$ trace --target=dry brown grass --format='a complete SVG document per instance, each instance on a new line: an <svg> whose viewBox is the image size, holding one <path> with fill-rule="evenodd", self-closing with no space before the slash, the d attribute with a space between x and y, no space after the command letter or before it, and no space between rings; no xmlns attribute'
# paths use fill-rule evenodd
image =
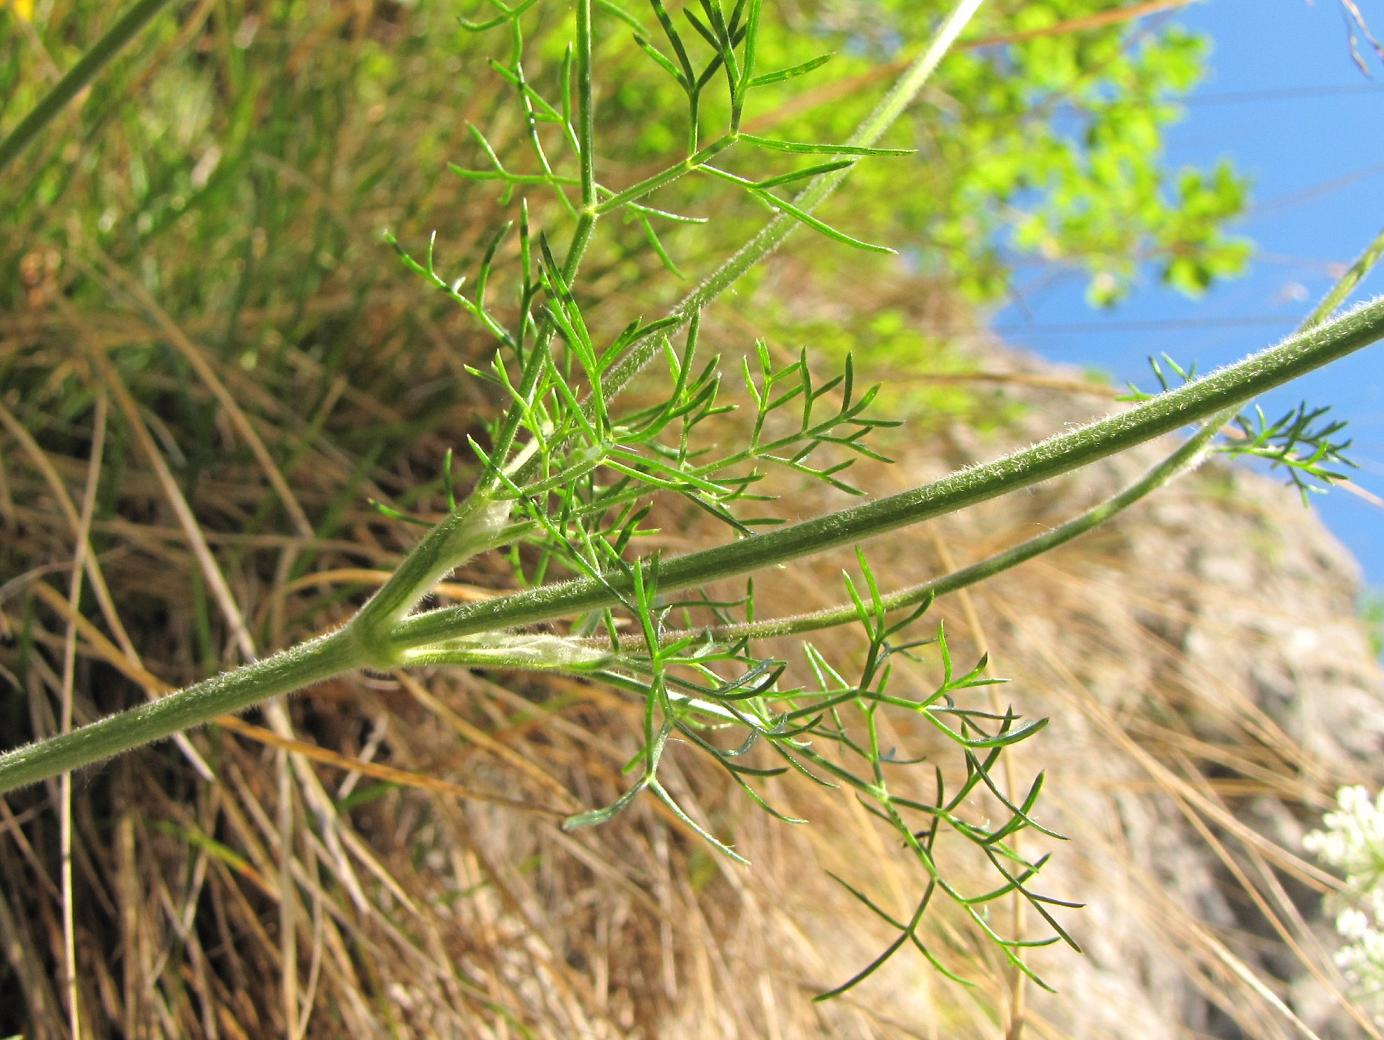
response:
<svg viewBox="0 0 1384 1040"><path fill-rule="evenodd" d="M599 829L566 835L556 820L619 794L640 710L625 697L581 681L445 672L349 677L75 777L0 800L0 1028L40 1039L74 1032L68 984L75 984L82 1037L912 1037L1303 1036L1275 1001L1336 1036L1370 1028L1341 1007L1314 902L1332 880L1296 855L1295 835L1341 781L1381 780L1365 753L1380 677L1352 615L1347 569L1271 491L1211 474L1102 532L940 609L961 659L989 649L1024 714L1054 716L1053 726L1019 754L1015 778L1049 772L1048 822L1067 832L1047 887L1093 904L1067 920L1090 953L1039 952L1035 962L1062 990L1053 998L1018 985L997 956L945 912L929 920L928 937L944 960L978 984L963 991L906 956L847 998L819 1005L810 996L853 973L889 940L824 872L833 870L897 911L911 904L919 880L857 804L837 793L774 780L769 795L812 825L788 828L756 810L704 759L675 750L665 779L682 803L755 863L748 871L725 862L650 801ZM459 255L487 234L485 222L429 175L368 183L383 132L368 113L291 167L272 154L254 159L287 199L273 238L204 242L182 224L136 256L97 246L84 228L24 227L24 304L0 316L0 704L7 743L77 724L339 623L409 546L413 530L380 517L368 497L435 511L438 460L474 428L485 400L457 375L482 346L413 283L379 271L367 229L421 212L457 233ZM1138 467L1129 461L1087 484L1019 496L874 547L900 584L973 559L1062 518ZM1028 423L988 440L957 424L898 444L899 466L867 478L881 492L1051 428L1090 407L1083 387L977 345L986 387L1027 401ZM391 27L369 4L327 4L291 39L284 77L307 76L323 54ZM839 598L830 560L782 573L763 586L763 614L802 610ZM202 3L178 29L218 71L229 29ZM507 586L509 567L482 559L438 595L477 599ZM259 263L255 291L238 301L229 275L197 299L184 278ZM180 47L170 41L135 58L120 88L134 98ZM494 98L476 91L429 147L448 154ZM105 168L79 168L53 205L100 196ZM861 308L922 295L907 282L859 288ZM706 334L730 352L747 340L730 308ZM665 526L665 545L694 544L706 530L675 512ZM843 632L816 640L830 655L849 661L857 641ZM956 324L934 286L920 324ZM114 134L108 168L124 169L136 149ZM611 264L600 285L627 285L640 274ZM927 748L925 733L894 732L900 747ZM71 884L64 883L65 819L71 818ZM111 177L116 209L130 185Z"/></svg>

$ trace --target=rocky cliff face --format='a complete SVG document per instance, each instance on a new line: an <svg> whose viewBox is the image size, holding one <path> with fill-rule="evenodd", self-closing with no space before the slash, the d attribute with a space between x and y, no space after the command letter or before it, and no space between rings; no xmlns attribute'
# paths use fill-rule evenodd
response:
<svg viewBox="0 0 1384 1040"><path fill-rule="evenodd" d="M1301 838L1341 782L1379 783L1384 734L1384 680L1353 610L1359 578L1354 563L1291 490L1246 470L1211 463L1074 545L995 582L977 596L977 614L994 619L986 640L1021 683L1016 700L1036 698L1055 721L1025 752L1050 773L1049 821L1072 837L1071 846L1057 850L1054 869L1089 906L1071 921L1087 948L1085 959L1063 958L1051 969L1061 994L1034 999L1033 1010L1073 1037L1304 1036L1292 1016L1321 1036L1360 1036L1367 1027L1337 1000L1339 982L1322 953L1333 941L1318 908L1325 878L1301 859ZM1077 489L1052 488L991 507L952 530L1045 523L1087 495L1104 498L1169 449L1164 442L1083 476ZM1023 434L1038 436L1090 411L1063 395L1028 392ZM956 445L961 459L990 453L974 441ZM1020 370L1037 367L1009 354Z"/></svg>

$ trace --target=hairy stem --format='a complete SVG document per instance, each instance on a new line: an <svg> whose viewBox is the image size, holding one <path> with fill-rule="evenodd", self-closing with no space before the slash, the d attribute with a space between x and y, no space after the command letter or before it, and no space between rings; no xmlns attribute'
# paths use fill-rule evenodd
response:
<svg viewBox="0 0 1384 1040"><path fill-rule="evenodd" d="M0 755L0 794L110 757L203 724L219 715L240 711L276 695L288 693L364 665L364 651L348 628L295 646L270 657L215 676L163 698L108 717L65 734L39 741Z"/></svg>
<svg viewBox="0 0 1384 1040"><path fill-rule="evenodd" d="M1034 446L903 493L743 539L730 544L665 560L659 565L658 584L664 592L745 574L939 516L1072 470L1181 427L1198 422L1366 346L1384 336L1384 296L1328 323L1297 334L1280 344L1115 415L1057 435ZM533 589L489 602L436 610L402 620L392 638L398 648L410 648L445 638L533 622L614 605L631 590L629 579L617 573Z"/></svg>
<svg viewBox="0 0 1384 1040"><path fill-rule="evenodd" d="M891 611L915 605L978 583L1046 553L1094 529L1199 464L1223 424L1233 419L1234 410L1226 410L1211 419L1179 448L1122 491L1059 526L952 573L888 593L881 598L885 609ZM848 624L858 620L858 609L852 602L804 614L708 628L704 634L717 642L780 637ZM663 640L670 643L697 633L671 630L661 634Z"/></svg>
<svg viewBox="0 0 1384 1040"><path fill-rule="evenodd" d="M433 550L401 567L406 576L391 584L348 627L185 689L166 698L0 756L0 793L91 763L323 679L384 659L405 659L412 650L467 636L616 605L633 591L630 579L620 572L546 586L483 603L443 609L401 618L425 580L496 536L481 523L424 539ZM929 519L1072 470L1188 424L1219 416L1226 409L1384 337L1384 297L1380 297L1329 323L1298 333L1276 346L1115 415L1063 433L1031 447L903 493L725 545L665 560L658 567L659 590L666 592L745 574Z"/></svg>
<svg viewBox="0 0 1384 1040"><path fill-rule="evenodd" d="M377 637L384 634L423 599L437 582L475 555L492 547L504 531L511 509L511 502L491 500L482 495L473 495L461 508L433 527L384 584L363 606L351 623L372 655L367 664L384 670L394 664L388 645L382 645Z"/></svg>
<svg viewBox="0 0 1384 1040"><path fill-rule="evenodd" d="M1330 289L1299 328L1303 330L1321 324L1341 305L1364 278L1384 257L1384 228L1374 238L1346 272Z"/></svg>

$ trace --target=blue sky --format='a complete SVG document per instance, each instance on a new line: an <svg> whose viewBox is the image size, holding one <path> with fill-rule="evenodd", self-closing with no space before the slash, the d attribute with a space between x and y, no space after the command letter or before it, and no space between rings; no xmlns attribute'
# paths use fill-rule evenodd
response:
<svg viewBox="0 0 1384 1040"><path fill-rule="evenodd" d="M1366 77L1352 61L1338 0L1213 0L1180 10L1175 20L1214 41L1208 74L1186 105L1185 118L1166 135L1169 165L1209 166L1224 155L1254 181L1250 208L1235 229L1257 243L1249 272L1193 302L1160 285L1151 273L1126 303L1108 314L1086 306L1082 276L1017 285L1024 305L1007 307L994 318L1006 340L1057 360L1096 367L1146 388L1153 382L1145 358L1165 352L1204 371L1286 336L1384 225L1384 63L1360 39L1360 52L1372 76ZM1311 405L1331 404L1334 415L1349 421L1356 483L1384 498L1384 345L1377 345L1264 398L1265 411L1276 415L1305 399ZM1314 507L1361 561L1369 585L1384 590L1384 511L1340 490L1314 498ZM1357 0L1376 37L1384 33L1384 1ZM1376 270L1356 292L1355 301L1384 292L1384 274Z"/></svg>

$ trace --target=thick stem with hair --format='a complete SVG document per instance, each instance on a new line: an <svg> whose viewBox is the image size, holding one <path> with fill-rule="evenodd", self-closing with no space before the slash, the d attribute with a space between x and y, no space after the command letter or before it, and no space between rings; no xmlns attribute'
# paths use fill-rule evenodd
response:
<svg viewBox="0 0 1384 1040"><path fill-rule="evenodd" d="M384 661L427 659L427 649L476 633L490 633L499 658L513 627L613 606L630 593L630 579L621 572L557 583L479 603L402 616L423 582L477 547L467 536L425 538L429 558L409 559L399 570L409 578L372 602L345 628L90 725L0 755L0 793L78 768L338 674ZM665 592L749 573L942 515L1070 471L1186 425L1204 421L1263 392L1384 338L1384 300L1382 296L1330 322L1294 335L1278 345L1117 414L1068 431L1033 446L905 492L721 546L664 560L659 564L659 590Z"/></svg>

